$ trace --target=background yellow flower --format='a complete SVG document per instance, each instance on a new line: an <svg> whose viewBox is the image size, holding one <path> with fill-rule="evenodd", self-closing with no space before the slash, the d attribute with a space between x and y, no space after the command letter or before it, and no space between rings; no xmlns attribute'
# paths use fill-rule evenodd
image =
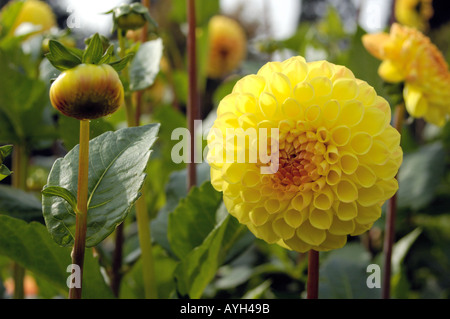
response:
<svg viewBox="0 0 450 319"><path fill-rule="evenodd" d="M426 31L429 27L429 19L433 16L434 12L432 4L433 0L395 0L395 17L400 24L416 28L422 31Z"/></svg>
<svg viewBox="0 0 450 319"><path fill-rule="evenodd" d="M245 57L247 51L246 44L247 46L245 32L238 22L225 16L217 15L210 19L208 26L209 48L209 55L207 69L208 76L212 78L219 78L226 75L236 69L241 63Z"/></svg>
<svg viewBox="0 0 450 319"><path fill-rule="evenodd" d="M389 33L366 34L362 39L364 45L369 52L377 58L383 61L378 70L379 75L387 82L405 82L403 94L407 110L414 117L423 118L427 121L439 126L444 125L450 113L450 90L450 75L447 64L442 54L436 46L431 43L430 39L415 29L397 24L393 24Z"/></svg>
<svg viewBox="0 0 450 319"><path fill-rule="evenodd" d="M21 24L26 23L30 23L36 26L40 26L42 28L37 32L42 32L47 31L56 26L56 18L53 12L51 7L46 3L42 1L34 0L25 0L20 12L17 17L12 28L13 33Z"/></svg>
<svg viewBox="0 0 450 319"><path fill-rule="evenodd" d="M399 145L400 135L390 124L391 115L388 103L365 82L355 78L352 72L347 68L324 61L306 63L302 57L294 57L283 62L270 62L261 68L256 75L249 75L237 82L232 92L220 102L217 112L217 117L208 139L212 184L219 191L223 192L224 202L229 212L245 225L259 238L303 253L311 249L321 251L339 248L346 243L347 235L358 235L368 230L381 214L381 205L396 192L398 186L395 176L402 160L402 151ZM244 163L235 158L243 154L249 159L261 137L260 128L279 129L278 139L273 135L267 138L268 147L279 160L279 168L272 174L262 174L260 170L268 165L259 159L254 163L248 160ZM234 161L226 163L220 151L234 147ZM233 139L225 134L233 128L239 138ZM236 142L240 138L248 138L245 146ZM245 134L252 128L258 131L258 135ZM278 152L271 148L274 144L278 144Z"/></svg>

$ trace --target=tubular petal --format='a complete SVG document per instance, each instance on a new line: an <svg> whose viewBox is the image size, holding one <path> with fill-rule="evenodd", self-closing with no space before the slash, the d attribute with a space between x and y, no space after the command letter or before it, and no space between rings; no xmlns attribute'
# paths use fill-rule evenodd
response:
<svg viewBox="0 0 450 319"><path fill-rule="evenodd" d="M211 184L224 193L224 202L229 212L245 225L258 237L269 243L276 243L283 247L302 252L312 249L322 251L340 248L346 243L347 235L360 234L370 228L379 215L381 204L396 192L398 187L395 176L402 161L399 133L389 124L391 117L390 108L385 99L378 96L373 88L365 82L355 78L352 72L346 68L323 61L307 63L300 57L294 57L283 62L269 62L260 69L257 75L238 81L232 93L219 104L218 116L212 127L219 132L207 136L211 155ZM225 151L231 148L231 162L222 162ZM251 153L256 153L256 162L251 162Z"/></svg>

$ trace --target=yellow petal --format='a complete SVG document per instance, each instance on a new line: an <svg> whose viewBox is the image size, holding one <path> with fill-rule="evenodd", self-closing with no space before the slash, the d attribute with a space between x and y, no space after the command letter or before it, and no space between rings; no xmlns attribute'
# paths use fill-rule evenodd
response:
<svg viewBox="0 0 450 319"><path fill-rule="evenodd" d="M426 100L423 95L423 92L418 88L414 86L406 84L403 93L407 110L412 116L416 117L420 117L424 116L428 108L428 104Z"/></svg>
<svg viewBox="0 0 450 319"><path fill-rule="evenodd" d="M384 33L381 33L367 34L362 37L362 41L364 46L372 55L381 60L384 58L384 44L390 40L389 34L382 32Z"/></svg>
<svg viewBox="0 0 450 319"><path fill-rule="evenodd" d="M392 61L388 60L384 60L380 65L378 69L378 73L386 82L397 83L404 81L405 78L401 71Z"/></svg>

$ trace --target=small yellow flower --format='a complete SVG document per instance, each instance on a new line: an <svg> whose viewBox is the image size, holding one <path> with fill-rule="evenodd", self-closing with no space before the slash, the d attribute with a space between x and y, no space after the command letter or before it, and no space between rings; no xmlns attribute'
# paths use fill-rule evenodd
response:
<svg viewBox="0 0 450 319"><path fill-rule="evenodd" d="M211 182L216 190L223 192L224 202L229 212L245 225L259 238L299 252L311 250L324 251L339 248L346 244L347 235L355 236L366 232L380 216L382 204L396 192L398 185L395 177L402 160L402 152L399 133L389 124L391 119L390 107L385 99L377 95L374 89L364 81L355 78L352 72L345 67L322 61L306 63L303 57L294 57L282 62L269 62L260 69L256 75L248 75L237 82L231 94L227 95L219 104L216 119L208 137L209 152L207 159L211 167Z"/></svg>
<svg viewBox="0 0 450 319"><path fill-rule="evenodd" d="M431 43L430 39L415 29L393 23L389 34L385 33L369 34L363 36L362 41L368 51L382 62L378 70L379 75L387 82L405 82L403 95L406 107L410 115L417 118L423 118L427 121L439 126L444 125L450 113L450 90L450 75L447 64L442 54L436 46Z"/></svg>
<svg viewBox="0 0 450 319"><path fill-rule="evenodd" d="M396 0L395 5L395 17L400 24L407 26L416 28L421 31L426 31L429 27L429 19L433 16L434 12L432 4L432 0Z"/></svg>
<svg viewBox="0 0 450 319"><path fill-rule="evenodd" d="M43 32L47 31L56 26L56 18L50 6L46 3L42 1L36 0L25 0L20 12L17 17L12 28L13 33L21 24L26 23L30 23L36 26L40 26L41 28L38 32Z"/></svg>
<svg viewBox="0 0 450 319"><path fill-rule="evenodd" d="M245 57L247 52L246 43L246 35L239 23L232 19L224 16L217 15L211 18L208 25L209 49L209 55L207 69L208 76L212 78L219 78L226 75L236 69L241 63Z"/></svg>

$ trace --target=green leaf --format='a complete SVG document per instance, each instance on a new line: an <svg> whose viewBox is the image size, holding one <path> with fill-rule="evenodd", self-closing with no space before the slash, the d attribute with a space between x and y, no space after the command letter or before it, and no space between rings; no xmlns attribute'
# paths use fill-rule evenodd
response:
<svg viewBox="0 0 450 319"><path fill-rule="evenodd" d="M1 164L0 167L0 181L9 176L10 174L11 176L11 171L3 164Z"/></svg>
<svg viewBox="0 0 450 319"><path fill-rule="evenodd" d="M59 136L62 140L64 147L69 150L76 146L79 142L79 133L80 129L79 120L70 117L64 116L58 117L58 124L57 131ZM106 121L105 118L100 118L90 121L90 138L92 139L108 131L114 131L114 126Z"/></svg>
<svg viewBox="0 0 450 319"><path fill-rule="evenodd" d="M13 145L3 145L5 146L0 146L0 162L1 164L3 160L12 153L13 147Z"/></svg>
<svg viewBox="0 0 450 319"><path fill-rule="evenodd" d="M403 262L408 252L410 251L411 247L422 232L421 228L417 228L410 233L396 242L393 247L392 254L392 266L391 283L391 287L392 295L396 298L407 298L408 294L410 290L410 285L408 277L406 273L406 268L404 262Z"/></svg>
<svg viewBox="0 0 450 319"><path fill-rule="evenodd" d="M178 292L182 295L187 295L192 298L199 298L205 288L214 277L218 269L236 244L246 232L246 227L242 225L233 217L226 212L222 214L217 212L222 202L222 194L214 190L210 182L206 181L199 187L193 187L186 198L182 199L175 210L169 214L168 231L168 237L171 249L181 260L175 271L177 282Z"/></svg>
<svg viewBox="0 0 450 319"><path fill-rule="evenodd" d="M0 185L0 215L7 215L12 217L21 219L28 222L32 221L36 221L43 222L42 209L41 203L35 196L20 189L5 185Z"/></svg>
<svg viewBox="0 0 450 319"><path fill-rule="evenodd" d="M101 58L98 62L99 65L104 64L108 64L110 61L114 52L114 46L112 45L110 45L105 52Z"/></svg>
<svg viewBox="0 0 450 319"><path fill-rule="evenodd" d="M155 273L158 274L155 278L158 295L158 298L163 299L170 298L175 288L173 273L177 265L177 261L169 257L163 249L159 245L154 245L152 249L153 258L154 258ZM142 259L139 259L124 276L121 282L120 289L120 299L145 299L145 289L143 283Z"/></svg>
<svg viewBox="0 0 450 319"><path fill-rule="evenodd" d="M73 194L68 190L62 187L56 186L46 186L42 191L43 196L45 196L50 197L55 196L59 197L63 199L71 206L72 210L76 212L77 210L77 199L75 195Z"/></svg>
<svg viewBox="0 0 450 319"><path fill-rule="evenodd" d="M131 12L131 6L128 4L123 4L107 12L108 13L114 13L114 15L116 18L129 13Z"/></svg>
<svg viewBox="0 0 450 319"><path fill-rule="evenodd" d="M131 53L116 61L108 63L108 64L116 70L116 72L119 72L126 67L130 60L134 57L134 53Z"/></svg>
<svg viewBox="0 0 450 319"><path fill-rule="evenodd" d="M159 124L152 124L138 127L126 128L113 132L107 132L90 141L89 148L89 173L88 190L89 194L88 205L87 230L86 246L91 247L96 245L113 232L117 225L121 223L140 195L140 190L146 177L145 170L151 154L150 149L155 141L159 128ZM75 226L75 214L66 201L56 197L43 197L43 213L49 231L56 242L63 246L72 245ZM49 175L47 186L62 186L74 194L77 192L78 162L79 147L77 146L63 158L56 160Z"/></svg>
<svg viewBox="0 0 450 319"><path fill-rule="evenodd" d="M0 181L7 177L7 176L11 175L11 171L3 164L4 159L11 154L13 146L11 145L0 146Z"/></svg>
<svg viewBox="0 0 450 319"><path fill-rule="evenodd" d="M420 147L417 151L404 155L403 162L398 175L399 184L398 197L398 206L403 208L408 207L417 210L426 206L433 200L438 186L444 175L445 167L445 151L442 142L437 142Z"/></svg>
<svg viewBox="0 0 450 319"><path fill-rule="evenodd" d="M422 232L421 228L417 228L396 242L393 246L392 251L392 264L391 285L392 293L395 298L404 298L407 294L409 290L409 281L406 273L405 272L406 268L403 262L408 252L410 251L411 247Z"/></svg>
<svg viewBox="0 0 450 319"><path fill-rule="evenodd" d="M154 40L148 41L140 45L139 49L130 65L129 71L130 81L130 90L135 91L142 90L149 87L153 84L155 78L159 71L163 48L163 43L161 38L159 38Z"/></svg>
<svg viewBox="0 0 450 319"><path fill-rule="evenodd" d="M419 228L416 228L410 233L399 240L393 245L392 256L392 275L395 276L399 271L405 257L409 250L421 233L423 231Z"/></svg>
<svg viewBox="0 0 450 319"><path fill-rule="evenodd" d="M25 2L19 1L14 1L16 2L12 2L7 5L2 9L2 13L0 17L0 22L1 26L0 31L0 35L4 36L8 33L9 33L15 22L17 17L21 10L24 3Z"/></svg>
<svg viewBox="0 0 450 319"><path fill-rule="evenodd" d="M380 297L380 289L372 288L368 288L367 283L367 278L371 274L367 272L367 268L372 262L369 254L360 243L349 243L341 249L332 251L326 254L325 260L321 259L321 263L319 273L319 298L324 299L356 299L363 298L371 299Z"/></svg>
<svg viewBox="0 0 450 319"><path fill-rule="evenodd" d="M51 62L54 67L61 71L63 71L74 67L82 63L82 61L78 55L74 51L69 49L59 42L55 40L49 40L49 49L50 53L46 54L47 59Z"/></svg>
<svg viewBox="0 0 450 319"><path fill-rule="evenodd" d="M51 127L49 122L45 122L44 114L44 110L49 100L48 92L45 83L30 76L21 71L21 66L15 64L21 61L14 61L14 56L0 50L0 81L3 85L0 85L0 143L5 143L9 144L22 143L26 140L30 145L34 145L38 144Z"/></svg>
<svg viewBox="0 0 450 319"><path fill-rule="evenodd" d="M170 213L174 211L182 198L186 197L188 193L187 184L187 170L183 169L171 173L165 187L166 201L165 206L161 208L156 217L151 223L151 228L152 236L159 245L160 245L170 253L172 252L168 238L168 220ZM198 185L209 179L210 167L207 163L202 163L197 166L197 181Z"/></svg>
<svg viewBox="0 0 450 319"><path fill-rule="evenodd" d="M34 222L28 224L21 220L7 216L0 215L0 254L8 257L27 269L51 283L58 288L61 294L65 294L69 290L65 282L70 274L66 268L72 263L70 258L71 248L66 248L58 246L51 238L44 225ZM98 260L93 257L93 252L90 248L85 251L85 262L83 276L83 298L113 298L110 288L105 282L101 273Z"/></svg>
<svg viewBox="0 0 450 319"><path fill-rule="evenodd" d="M225 259L226 254L232 246L240 237L244 232L245 226L241 225L233 216L227 215L209 234L205 239L202 244L194 249L180 262L175 271L175 277L177 281L177 288L179 293L183 296L188 296L193 299L200 298L203 292L206 287L216 275L218 269L222 264Z"/></svg>
<svg viewBox="0 0 450 319"><path fill-rule="evenodd" d="M216 225L216 212L222 200L222 195L213 188L210 182L206 182L200 187L193 187L187 197L181 200L175 210L169 214L168 227L168 238L173 252L182 260L191 250L200 245L207 236Z"/></svg>
<svg viewBox="0 0 450 319"><path fill-rule="evenodd" d="M89 44L85 50L82 58L82 62L88 64L96 64L102 59L103 53L103 44L98 33L96 33L92 38L89 43Z"/></svg>

